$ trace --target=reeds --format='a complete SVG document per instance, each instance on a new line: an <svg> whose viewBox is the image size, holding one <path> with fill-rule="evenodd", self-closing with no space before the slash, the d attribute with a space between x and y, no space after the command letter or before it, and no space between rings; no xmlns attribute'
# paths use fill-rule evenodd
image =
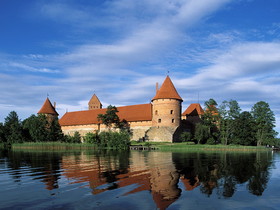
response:
<svg viewBox="0 0 280 210"><path fill-rule="evenodd" d="M57 150L82 149L93 149L96 147L92 144L88 144L84 143L83 144L79 143L73 143L55 142L26 142L24 143L16 144L12 144L12 149L25 149L44 150Z"/></svg>

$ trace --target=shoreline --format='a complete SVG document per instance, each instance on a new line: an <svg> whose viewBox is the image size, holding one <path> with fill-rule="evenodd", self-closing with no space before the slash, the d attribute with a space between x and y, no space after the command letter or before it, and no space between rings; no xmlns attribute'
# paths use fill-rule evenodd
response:
<svg viewBox="0 0 280 210"><path fill-rule="evenodd" d="M267 151L272 151L272 148L267 148L264 146L252 146L230 145L206 145L183 143L170 143L166 142L154 143L149 143L145 142L141 143L133 143L129 146L142 146L146 147L157 148L157 151L173 151L178 152L178 151L182 152L187 151L229 151L244 152ZM97 149L95 145L91 144L81 143L75 143L53 142L24 142L26 143L14 144L11 145L11 149L22 150L20 149L27 150L25 149L32 150L70 150L68 149L75 150L82 150ZM103 148L106 149L114 149L112 148Z"/></svg>

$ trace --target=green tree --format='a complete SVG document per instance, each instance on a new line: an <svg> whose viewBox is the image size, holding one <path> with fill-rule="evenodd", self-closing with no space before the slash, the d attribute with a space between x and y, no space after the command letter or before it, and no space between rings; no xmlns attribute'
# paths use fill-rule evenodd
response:
<svg viewBox="0 0 280 210"><path fill-rule="evenodd" d="M6 141L5 135L5 131L3 123L0 123L0 143L5 143Z"/></svg>
<svg viewBox="0 0 280 210"><path fill-rule="evenodd" d="M48 129L48 141L63 141L64 137L64 135L61 129L61 127L59 123L57 118L53 119L49 124Z"/></svg>
<svg viewBox="0 0 280 210"><path fill-rule="evenodd" d="M236 144L249 146L250 145L256 145L255 130L255 123L253 118L250 112L245 111L241 113L239 117L235 119L234 124L235 127L239 129L235 129L233 135L234 136L233 139L232 143Z"/></svg>
<svg viewBox="0 0 280 210"><path fill-rule="evenodd" d="M202 144L206 143L208 139L210 136L210 131L208 126L201 123L197 123L195 127L195 133L194 138L198 143Z"/></svg>
<svg viewBox="0 0 280 210"><path fill-rule="evenodd" d="M271 140L275 139L275 138L277 134L274 130L275 124L275 117L273 111L270 109L269 104L263 101L259 101L261 102L258 102L252 107L251 112L256 124L256 132L257 146L268 144L269 144Z"/></svg>
<svg viewBox="0 0 280 210"><path fill-rule="evenodd" d="M209 99L209 100L205 102L205 106L204 115L203 114L202 119L205 125L208 125L211 130L210 131L210 132L214 131L217 127L217 125L219 121L220 116L219 115L218 109L216 108L217 104L215 100L213 99Z"/></svg>
<svg viewBox="0 0 280 210"><path fill-rule="evenodd" d="M5 134L5 138L7 141L7 143L18 143L23 142L23 130L21 122L18 117L17 113L15 111L11 111L7 117L6 116L4 126Z"/></svg>
<svg viewBox="0 0 280 210"><path fill-rule="evenodd" d="M110 104L107 108L106 113L104 114L99 114L98 116L98 120L101 121L102 121L102 123L106 125L109 129L110 130L114 124L117 128L119 124L120 126L120 120L118 115L117 114L118 111L116 107L111 105Z"/></svg>
<svg viewBox="0 0 280 210"><path fill-rule="evenodd" d="M219 108L220 118L221 116L220 125L220 134L221 142L225 145L232 143L234 129L236 129L236 127L234 125L235 120L240 116L240 114L241 110L237 101L235 100L230 100L229 102L227 101L223 101Z"/></svg>
<svg viewBox="0 0 280 210"><path fill-rule="evenodd" d="M47 125L48 123L46 118L45 115L41 115L35 116L36 115L31 115L31 116L23 121L23 127L25 132L25 136L27 140L27 141L40 142L47 141L48 135Z"/></svg>
<svg viewBox="0 0 280 210"><path fill-rule="evenodd" d="M215 100L212 98L205 102L205 109L202 118L203 123L205 126L204 128L208 127L208 134L209 134L208 138L210 138L211 137L215 143L218 141L219 131L218 127L220 123L220 116L217 108L217 104ZM208 139L204 140L207 141L207 140Z"/></svg>
<svg viewBox="0 0 280 210"><path fill-rule="evenodd" d="M192 140L192 136L191 132L183 132L182 134L181 132L180 139L183 143L184 142L191 141Z"/></svg>

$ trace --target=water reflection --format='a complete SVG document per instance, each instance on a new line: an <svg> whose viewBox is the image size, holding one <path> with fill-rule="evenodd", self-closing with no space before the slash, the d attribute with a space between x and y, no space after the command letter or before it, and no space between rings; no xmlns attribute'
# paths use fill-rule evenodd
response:
<svg viewBox="0 0 280 210"><path fill-rule="evenodd" d="M49 152L0 151L0 175L4 173L8 174L13 178L15 182L22 182L22 175L32 177L32 179L42 182L47 190L51 190L58 189L61 184L60 179L67 180L69 185L78 184L83 187L90 188L93 196L99 195L106 191L118 189L125 189L129 186L123 196L127 196L141 192L149 192L157 208L162 209L166 208L180 198L182 192L197 189L203 194L210 197L215 193L220 198L230 198L236 193L240 184L246 185L248 192L257 196L261 196L265 190L270 176L270 170L273 157L271 153L232 153L227 152L219 153L183 153L161 152L142 152L136 151L126 152L102 151L96 152L82 151L65 153Z"/></svg>

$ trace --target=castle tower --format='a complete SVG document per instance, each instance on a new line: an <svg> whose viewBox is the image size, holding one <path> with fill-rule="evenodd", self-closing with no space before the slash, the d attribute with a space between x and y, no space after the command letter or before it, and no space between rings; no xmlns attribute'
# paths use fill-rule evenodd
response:
<svg viewBox="0 0 280 210"><path fill-rule="evenodd" d="M97 94L94 94L88 103L88 109L91 110L98 109L102 109L102 105L100 101L96 95Z"/></svg>
<svg viewBox="0 0 280 210"><path fill-rule="evenodd" d="M55 107L55 103L53 106L51 103L48 97L47 98L44 103L40 110L39 109L38 114L44 114L49 122L50 122L57 118L59 114L56 112Z"/></svg>
<svg viewBox="0 0 280 210"><path fill-rule="evenodd" d="M180 126L181 118L181 104L183 100L182 99L178 93L171 80L169 76L168 75L159 90L157 90L156 94L152 100L153 108L152 126L157 127L176 127Z"/></svg>

